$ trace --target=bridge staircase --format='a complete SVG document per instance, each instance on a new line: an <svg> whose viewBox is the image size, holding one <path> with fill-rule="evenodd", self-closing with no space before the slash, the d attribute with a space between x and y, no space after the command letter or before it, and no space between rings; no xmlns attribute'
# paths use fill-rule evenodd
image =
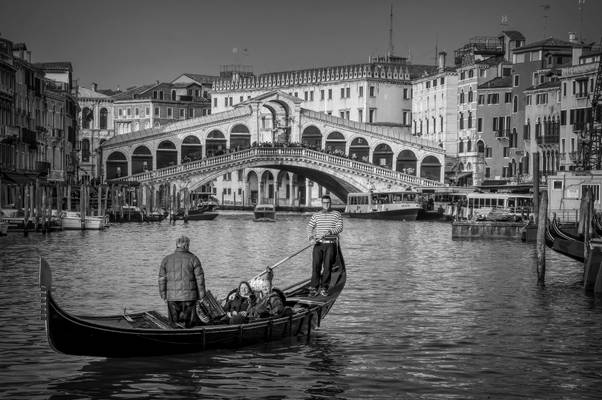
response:
<svg viewBox="0 0 602 400"><path fill-rule="evenodd" d="M380 190L384 187L398 190L402 188L427 187L440 187L444 185L440 182L403 173L371 164L302 147L255 147L244 150L207 158L187 163L132 175L112 180L112 182L130 182L134 181L144 184L157 184L188 181L195 181L196 185L200 185L218 177L228 172L244 168L262 167L275 168L297 172L301 169L305 171L314 170L319 173L336 177L340 181L344 182L345 192L356 191ZM346 193L337 193L333 190L338 196L342 195L346 197Z"/></svg>

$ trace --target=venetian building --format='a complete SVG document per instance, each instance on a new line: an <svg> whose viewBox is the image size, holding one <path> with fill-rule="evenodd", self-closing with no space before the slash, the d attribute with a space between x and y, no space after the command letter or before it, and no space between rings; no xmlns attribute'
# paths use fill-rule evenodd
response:
<svg viewBox="0 0 602 400"><path fill-rule="evenodd" d="M71 83L72 67L69 62L31 63L31 54L24 43L13 44L10 40L0 39L0 70L1 74L0 87L1 108L0 113L0 168L2 173L0 179L0 206L25 207L25 188L40 184L56 184L73 182L75 178L76 163L71 162L74 158L77 129L75 125L76 105Z"/></svg>
<svg viewBox="0 0 602 400"><path fill-rule="evenodd" d="M458 75L455 67L446 67L446 52L440 52L438 56L438 70L434 73L417 78L412 81L412 135L423 136L432 140L445 149L446 153L446 164L457 157L458 149L457 144L458 134L457 115L458 100L457 95Z"/></svg>
<svg viewBox="0 0 602 400"><path fill-rule="evenodd" d="M462 185L480 185L485 181L486 165L486 153L478 150L485 150L475 146L479 141L481 136L477 129L477 123L479 118L483 119L488 117L478 115L479 109L479 87L487 82L499 77L506 77L511 75L511 69L510 60L514 51L525 43L523 35L515 31L504 31L496 37L481 36L471 38L468 43L455 51L455 63L458 74L458 108L457 112L458 134L458 166L464 167L455 184ZM507 130L505 118L495 130ZM493 157L503 157L503 153L499 154L493 154ZM508 102L509 98L505 98L498 101Z"/></svg>
<svg viewBox="0 0 602 400"><path fill-rule="evenodd" d="M550 38L527 44L514 51L512 66L512 115L510 128L513 133L523 131L524 148L529 149L525 160L516 159L517 163L521 162L523 168L516 173L521 175L523 180L531 180L533 176L533 169L538 168L540 175L544 177L560 169L560 127L562 123L561 103L562 97L558 97L560 86L558 82L562 67L572 65L573 47L583 47L576 39L574 34L569 34L569 41L554 38ZM533 155L536 151L539 155L539 165L533 165Z"/></svg>
<svg viewBox="0 0 602 400"><path fill-rule="evenodd" d="M129 88L112 96L113 102L113 112L114 130L116 135L153 128L182 120L204 116L210 114L210 101L203 96L208 96L208 90L206 85L193 81L187 82L177 79L176 83L157 82L153 84Z"/></svg>
<svg viewBox="0 0 602 400"><path fill-rule="evenodd" d="M100 157L100 145L106 140L114 135L113 114L113 101L112 97L102 90L99 91L96 83L94 83L92 88L78 87L78 102L80 109L78 120L80 129L80 166L83 179L87 181L98 178L102 176Z"/></svg>
<svg viewBox="0 0 602 400"><path fill-rule="evenodd" d="M560 154L559 171L570 171L575 170L580 159L580 141L588 136L588 131L591 127L591 99L596 83L596 72L602 56L602 47L588 49L582 46L574 46L572 50L571 64L561 68L560 85L561 104L560 125Z"/></svg>

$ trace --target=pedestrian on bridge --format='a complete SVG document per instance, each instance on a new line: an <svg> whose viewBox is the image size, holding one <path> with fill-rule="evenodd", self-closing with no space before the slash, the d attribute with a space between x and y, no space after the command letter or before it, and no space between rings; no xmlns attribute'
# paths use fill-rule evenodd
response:
<svg viewBox="0 0 602 400"><path fill-rule="evenodd" d="M338 249L338 236L343 230L343 221L340 212L331 209L331 197L327 195L322 197L322 210L314 214L310 219L307 226L307 233L309 241L315 243L312 255L312 276L310 286L310 296L317 296L315 295L327 296L330 282L331 269L336 260Z"/></svg>

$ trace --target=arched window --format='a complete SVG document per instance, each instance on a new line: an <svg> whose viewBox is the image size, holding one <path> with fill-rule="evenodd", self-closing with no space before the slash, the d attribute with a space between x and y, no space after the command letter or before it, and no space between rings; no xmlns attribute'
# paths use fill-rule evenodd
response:
<svg viewBox="0 0 602 400"><path fill-rule="evenodd" d="M100 113L99 128L102 129L107 129L108 123L108 110L105 108L101 108Z"/></svg>
<svg viewBox="0 0 602 400"><path fill-rule="evenodd" d="M86 138L81 140L81 145L82 161L85 162L89 162L90 160L90 143L89 139Z"/></svg>
<svg viewBox="0 0 602 400"><path fill-rule="evenodd" d="M90 128L91 122L93 119L93 112L90 108L86 107L82 110L82 128L84 129L88 129Z"/></svg>

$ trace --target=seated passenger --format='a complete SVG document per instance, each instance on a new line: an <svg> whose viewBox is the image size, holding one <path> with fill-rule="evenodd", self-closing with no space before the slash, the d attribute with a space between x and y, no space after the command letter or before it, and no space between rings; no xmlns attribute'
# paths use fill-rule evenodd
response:
<svg viewBox="0 0 602 400"><path fill-rule="evenodd" d="M248 282L243 281L239 285L237 289L231 292L228 296L224 309L226 312L226 318L228 318L231 323L242 323L246 317L249 309L253 307L257 304L257 298L255 294L252 290Z"/></svg>
<svg viewBox="0 0 602 400"><path fill-rule="evenodd" d="M250 309L247 315L250 320L254 320L273 317L280 317L291 314L292 312L291 308L285 306L285 295L281 290L274 288L269 296L267 296L254 307Z"/></svg>

